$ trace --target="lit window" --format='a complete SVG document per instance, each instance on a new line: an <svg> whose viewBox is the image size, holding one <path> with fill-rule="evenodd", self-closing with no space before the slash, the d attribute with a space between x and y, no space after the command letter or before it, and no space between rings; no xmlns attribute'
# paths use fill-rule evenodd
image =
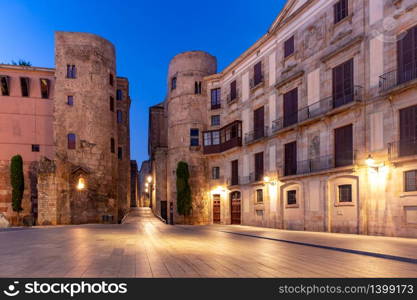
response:
<svg viewBox="0 0 417 300"><path fill-rule="evenodd" d="M199 146L199 129L195 129L194 127L194 129L190 129L190 146Z"/></svg>
<svg viewBox="0 0 417 300"><path fill-rule="evenodd" d="M22 97L29 97L30 85L29 86L30 79L26 77L21 77L20 79L21 87Z"/></svg>
<svg viewBox="0 0 417 300"><path fill-rule="evenodd" d="M293 205L297 204L296 190L290 190L288 191L287 192L287 204L289 205Z"/></svg>
<svg viewBox="0 0 417 300"><path fill-rule="evenodd" d="M67 96L67 105L72 106L73 106L74 102L72 101L74 101L73 96Z"/></svg>
<svg viewBox="0 0 417 300"><path fill-rule="evenodd" d="M405 172L405 190L406 192L417 191L417 170L411 170L413 171L409 171Z"/></svg>
<svg viewBox="0 0 417 300"><path fill-rule="evenodd" d="M259 203L263 203L263 191L262 189L258 189L257 191L256 189L256 202Z"/></svg>
<svg viewBox="0 0 417 300"><path fill-rule="evenodd" d="M32 144L32 152L40 152L40 145L38 144Z"/></svg>
<svg viewBox="0 0 417 300"><path fill-rule="evenodd" d="M72 133L71 133L67 135L67 139L68 149L76 149L76 135Z"/></svg>
<svg viewBox="0 0 417 300"><path fill-rule="evenodd" d="M50 83L48 79L40 79L41 91L41 97L45 99L48 99L49 97L49 87Z"/></svg>
<svg viewBox="0 0 417 300"><path fill-rule="evenodd" d="M352 202L352 185L341 185L337 188L339 188L339 202Z"/></svg>

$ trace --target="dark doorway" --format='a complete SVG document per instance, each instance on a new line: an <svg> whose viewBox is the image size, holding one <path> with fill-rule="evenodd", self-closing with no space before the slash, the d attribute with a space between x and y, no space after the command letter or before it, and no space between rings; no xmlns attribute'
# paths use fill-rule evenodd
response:
<svg viewBox="0 0 417 300"><path fill-rule="evenodd" d="M221 199L220 195L216 195L218 194L214 195L213 196L213 223L216 224L220 224L221 218Z"/></svg>
<svg viewBox="0 0 417 300"><path fill-rule="evenodd" d="M161 201L161 218L165 220L166 223L167 221L167 201Z"/></svg>
<svg viewBox="0 0 417 300"><path fill-rule="evenodd" d="M231 224L234 225L240 225L241 223L241 194L239 191L235 191L235 192L230 193L231 214Z"/></svg>

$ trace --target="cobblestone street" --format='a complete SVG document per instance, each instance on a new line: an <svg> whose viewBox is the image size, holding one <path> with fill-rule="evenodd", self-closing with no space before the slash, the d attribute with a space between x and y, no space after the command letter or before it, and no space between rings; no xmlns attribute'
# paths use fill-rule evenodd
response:
<svg viewBox="0 0 417 300"><path fill-rule="evenodd" d="M225 226L221 225L201 226L171 226L163 223L148 213L134 210L122 225L88 225L45 227L36 227L24 229L7 229L0 232L0 277L7 277L417 277L417 240L411 239L320 233L287 231L245 226Z"/></svg>

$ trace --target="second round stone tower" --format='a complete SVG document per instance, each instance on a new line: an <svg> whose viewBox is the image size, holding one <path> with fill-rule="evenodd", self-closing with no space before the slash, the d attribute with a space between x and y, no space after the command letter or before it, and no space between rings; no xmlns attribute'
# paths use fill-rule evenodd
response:
<svg viewBox="0 0 417 300"><path fill-rule="evenodd" d="M203 51L191 51L178 54L170 62L168 74L168 89L165 103L166 107L168 134L167 171L167 192L169 204L173 210L175 223L182 223L203 224L209 222L209 212L208 207L209 199L207 193L207 165L202 152L202 133L206 128L205 120L207 120L207 90L202 79L217 72L217 61L215 57ZM180 160L188 163L190 174L190 182L193 206L191 216L186 218L177 214L176 199L176 175L175 171Z"/></svg>

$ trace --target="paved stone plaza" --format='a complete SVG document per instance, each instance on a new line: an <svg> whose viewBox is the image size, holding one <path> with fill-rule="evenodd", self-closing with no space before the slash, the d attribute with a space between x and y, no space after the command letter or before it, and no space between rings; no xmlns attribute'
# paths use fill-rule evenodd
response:
<svg viewBox="0 0 417 300"><path fill-rule="evenodd" d="M411 239L289 231L243 226L174 226L166 225L149 214L134 210L122 225L87 225L6 229L0 232L0 277L417 277L417 239Z"/></svg>

